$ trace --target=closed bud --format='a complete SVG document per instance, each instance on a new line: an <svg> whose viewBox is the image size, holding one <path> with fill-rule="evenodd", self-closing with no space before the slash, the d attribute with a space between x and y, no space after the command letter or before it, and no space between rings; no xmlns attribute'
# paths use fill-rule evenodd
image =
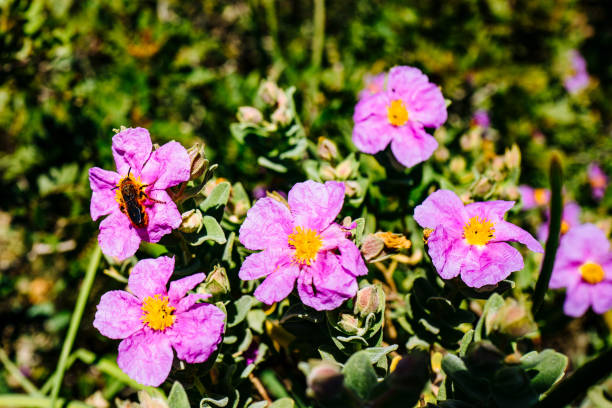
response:
<svg viewBox="0 0 612 408"><path fill-rule="evenodd" d="M383 239L373 234L368 234L363 240L361 247L361 252L365 260L369 261L375 258L383 251L384 247L384 243Z"/></svg>
<svg viewBox="0 0 612 408"><path fill-rule="evenodd" d="M336 168L336 174L340 180L346 180L351 177L351 176L358 167L358 163L352 158L347 158L339 164Z"/></svg>
<svg viewBox="0 0 612 408"><path fill-rule="evenodd" d="M347 197L352 197L359 196L362 191L361 186L358 182L353 180L349 180L344 182L345 186L345 193Z"/></svg>
<svg viewBox="0 0 612 408"><path fill-rule="evenodd" d="M291 116L290 111L286 106L282 105L283 106L280 106L272 113L271 118L274 123L278 123L282 125L288 125L291 121Z"/></svg>
<svg viewBox="0 0 612 408"><path fill-rule="evenodd" d="M534 321L530 309L513 298L507 298L504 305L494 313L487 314L486 325L488 331L497 330L502 333L515 338L524 336L537 330L537 326Z"/></svg>
<svg viewBox="0 0 612 408"><path fill-rule="evenodd" d="M258 124L263 121L263 116L261 112L256 108L249 106L243 106L239 107L237 115L238 120L243 123L247 123Z"/></svg>
<svg viewBox="0 0 612 408"><path fill-rule="evenodd" d="M282 92L274 82L270 81L265 81L261 86L259 90L259 95L263 102L269 105L273 105L277 103L278 94Z"/></svg>
<svg viewBox="0 0 612 408"><path fill-rule="evenodd" d="M327 163L323 163L325 164L322 164L319 170L319 174L322 180L326 181L333 180L336 178L336 173L334 167Z"/></svg>
<svg viewBox="0 0 612 408"><path fill-rule="evenodd" d="M200 231L203 225L203 217L199 209L192 209L182 214L182 222L179 228L180 232L191 233L195 233Z"/></svg>
<svg viewBox="0 0 612 408"><path fill-rule="evenodd" d="M451 160L449 166L451 172L457 174L457 173L461 173L465 170L466 166L466 162L464 158L460 156L457 156L452 159Z"/></svg>
<svg viewBox="0 0 612 408"><path fill-rule="evenodd" d="M190 180L196 179L200 177L207 171L209 162L205 157L204 148L205 147L197 143L187 150L190 160Z"/></svg>
<svg viewBox="0 0 612 408"><path fill-rule="evenodd" d="M230 292L230 285L228 277L225 268L216 265L212 272L207 276L205 281L203 285L204 292L210 294L215 297L221 296L226 294Z"/></svg>
<svg viewBox="0 0 612 408"><path fill-rule="evenodd" d="M321 401L329 400L337 396L342 392L343 386L343 376L338 365L325 361L321 361L314 364L307 377L308 393L313 397Z"/></svg>
<svg viewBox="0 0 612 408"><path fill-rule="evenodd" d="M450 158L450 154L449 150L445 147L444 146L440 146L439 148L434 151L434 157L436 161L441 162L445 162Z"/></svg>
<svg viewBox="0 0 612 408"><path fill-rule="evenodd" d="M478 181L473 188L473 193L478 196L483 196L487 194L491 189L493 187L491 183L488 178L484 177Z"/></svg>
<svg viewBox="0 0 612 408"><path fill-rule="evenodd" d="M506 150L504 156L505 163L508 169L514 169L520 167L521 158L521 154L519 149L517 145L513 144L511 148Z"/></svg>
<svg viewBox="0 0 612 408"><path fill-rule="evenodd" d="M360 330L358 318L348 313L340 313L340 321L338 322L338 326L347 333L352 335L357 334Z"/></svg>
<svg viewBox="0 0 612 408"><path fill-rule="evenodd" d="M375 285L371 285L360 289L357 293L354 305L354 313L358 314L362 317L366 317L371 313L377 313L381 308L382 304L384 304L384 293L380 287Z"/></svg>
<svg viewBox="0 0 612 408"><path fill-rule="evenodd" d="M326 160L332 160L338 158L338 150L336 144L331 140L324 137L319 137L317 145L317 153L321 159Z"/></svg>

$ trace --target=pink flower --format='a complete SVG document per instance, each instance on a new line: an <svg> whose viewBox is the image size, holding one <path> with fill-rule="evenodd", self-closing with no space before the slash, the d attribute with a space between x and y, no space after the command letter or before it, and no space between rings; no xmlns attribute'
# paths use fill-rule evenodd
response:
<svg viewBox="0 0 612 408"><path fill-rule="evenodd" d="M93 324L104 336L114 339L123 339L119 345L117 362L120 368L130 377L143 385L158 386L168 377L172 365L174 348L178 358L189 363L203 363L216 350L223 334L225 314L214 305L205 303L195 304L199 300L210 296L202 294L190 294L186 296L187 292L203 281L206 276L201 272L170 283L169 290L165 290L167 283L174 270L174 258L160 257L156 259L145 259L135 265L128 281L129 292L118 290L106 292L100 299Z"/></svg>
<svg viewBox="0 0 612 408"><path fill-rule="evenodd" d="M572 50L570 53L571 69L570 75L566 76L564 80L564 85L567 91L571 94L576 94L588 86L589 81L589 77L586 66L586 62L580 53L576 50Z"/></svg>
<svg viewBox="0 0 612 408"><path fill-rule="evenodd" d="M439 127L447 120L446 104L440 89L434 84L429 82L427 77L419 69L405 66L398 66L391 69L389 73L387 89L360 100L356 106L353 118L355 123L352 138L355 145L360 151L370 154L374 154L383 150L390 144L395 158L404 166L411 167L429 158L438 146L437 141L425 131L425 127Z"/></svg>
<svg viewBox="0 0 612 408"><path fill-rule="evenodd" d="M608 183L608 177L599 166L595 163L591 163L588 167L588 178L592 191L593 197L597 199L602 199L605 193Z"/></svg>
<svg viewBox="0 0 612 408"><path fill-rule="evenodd" d="M567 287L564 309L565 314L575 317L583 315L590 305L598 315L612 309L612 253L610 249L610 244L604 232L592 224L584 224L570 230L562 239L558 250L550 283L550 287L554 289Z"/></svg>
<svg viewBox="0 0 612 408"><path fill-rule="evenodd" d="M548 205L550 198L550 190L542 188L533 188L529 186L525 185L520 185L519 190L521 195L522 209L527 210Z"/></svg>
<svg viewBox="0 0 612 408"><path fill-rule="evenodd" d="M472 119L473 124L475 125L487 129L490 125L490 119L487 111L483 109L478 109L480 110L475 111L473 116Z"/></svg>
<svg viewBox="0 0 612 408"><path fill-rule="evenodd" d="M509 276L511 272L520 270L524 267L522 255L518 251L504 241L513 241L523 243L532 251L543 252L542 246L526 231L503 219L505 213L514 205L514 201L498 201L480 202L464 205L456 194L447 190L439 190L430 195L423 203L415 208L414 218L422 227L434 230L428 237L428 251L438 272L443 279L450 279L460 275L462 280L470 287L479 287L495 284Z"/></svg>
<svg viewBox="0 0 612 408"><path fill-rule="evenodd" d="M141 241L156 242L181 224L181 214L165 189L189 180L190 174L190 160L186 149L177 142L169 142L152 152L152 144L148 131L143 128L129 128L115 135L112 141L112 150L118 172L109 171L94 167L89 170L90 185L93 192L90 207L91 216L95 222L101 216L109 215L101 222L98 240L103 253L121 260L133 255L139 247ZM137 192L133 200L127 205L122 197L121 183L131 183Z"/></svg>
<svg viewBox="0 0 612 408"><path fill-rule="evenodd" d="M263 250L248 256L242 265L239 274L240 279L247 281L267 277L255 290L255 297L268 305L287 297L292 291L296 281L299 295L303 303L318 310L332 310L356 294L357 288L356 276L367 275L367 269L358 249L347 237L347 231L334 221L343 205L345 191L343 183L329 181L324 184L311 181L294 184L288 195L288 206L272 198L262 198L248 211L246 219L240 229L239 240L249 250Z"/></svg>
<svg viewBox="0 0 612 408"><path fill-rule="evenodd" d="M386 73L381 73L376 75L367 75L365 78L365 87L359 94L357 99L362 99L369 96L376 94L385 90Z"/></svg>
<svg viewBox="0 0 612 408"><path fill-rule="evenodd" d="M566 234L570 229L581 224L579 219L581 210L579 205L575 202L571 202L564 205L562 216L561 228L560 232L562 236ZM549 219L546 222L542 224L538 230L538 238L541 242L545 242L548 237L549 223Z"/></svg>

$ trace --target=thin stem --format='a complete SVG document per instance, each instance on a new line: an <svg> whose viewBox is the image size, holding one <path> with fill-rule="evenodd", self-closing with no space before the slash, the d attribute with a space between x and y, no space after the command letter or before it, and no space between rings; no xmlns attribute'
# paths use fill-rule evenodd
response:
<svg viewBox="0 0 612 408"><path fill-rule="evenodd" d="M270 403L272 402L272 401L267 392L261 381L252 373L250 373L248 377L251 382L258 392L262 398Z"/></svg>
<svg viewBox="0 0 612 408"><path fill-rule="evenodd" d="M64 342L62 348L51 394L50 407L54 407L58 396L66 367L67 360L70 354L91 289L99 264L101 257L101 251L99 246L96 246L91 257L77 300L74 311L71 317L69 328Z"/></svg>
<svg viewBox="0 0 612 408"><path fill-rule="evenodd" d="M312 54L311 65L316 71L321 65L324 44L325 34L325 0L314 0L314 30L312 42Z"/></svg>
<svg viewBox="0 0 612 408"><path fill-rule="evenodd" d="M8 372L17 380L25 391L30 395L39 397L43 395L36 387L33 383L28 380L21 372L17 366L10 360L7 354L4 349L0 348L0 360L3 364Z"/></svg>

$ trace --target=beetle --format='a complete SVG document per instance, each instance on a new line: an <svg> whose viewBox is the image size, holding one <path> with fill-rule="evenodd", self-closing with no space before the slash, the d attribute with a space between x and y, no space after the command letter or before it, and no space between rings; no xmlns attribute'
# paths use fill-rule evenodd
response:
<svg viewBox="0 0 612 408"><path fill-rule="evenodd" d="M150 197L144 190L148 185L140 185L134 178L130 176L131 168L130 168L126 177L120 180L119 184L112 189L120 189L117 193L117 200L120 205L120 211L126 215L134 227L139 228L145 228L148 224L148 216L145 210L144 202L147 200L158 203L164 203L164 202L156 200Z"/></svg>

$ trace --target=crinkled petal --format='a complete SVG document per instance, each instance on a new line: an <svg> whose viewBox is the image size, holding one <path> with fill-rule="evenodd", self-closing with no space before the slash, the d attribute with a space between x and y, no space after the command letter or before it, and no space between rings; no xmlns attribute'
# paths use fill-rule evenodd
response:
<svg viewBox="0 0 612 408"><path fill-rule="evenodd" d="M414 217L421 227L434 229L439 225L443 225L447 231L452 231L456 236L460 236L463 227L468 221L467 214L461 200L454 192L447 190L438 190L428 196L424 202L415 208L414 213Z"/></svg>
<svg viewBox="0 0 612 408"><path fill-rule="evenodd" d="M514 206L515 202L513 201L493 200L495 201L478 202L472 203L465 206L469 218L478 216L481 220L486 219L492 222L496 222L503 219L506 212Z"/></svg>
<svg viewBox="0 0 612 408"><path fill-rule="evenodd" d="M582 316L586 312L590 305L590 301L589 290L588 284L580 283L567 290L564 305L564 313L569 316L576 317Z"/></svg>
<svg viewBox="0 0 612 408"><path fill-rule="evenodd" d="M170 284L168 292L169 299L173 301L177 301L184 297L187 293L204 280L206 276L204 273L197 273L181 279L173 281Z"/></svg>
<svg viewBox="0 0 612 408"><path fill-rule="evenodd" d="M400 96L410 92L416 86L421 86L425 85L429 82L427 76L421 72L418 68L406 66L395 66L389 71L388 88L391 93L396 96Z"/></svg>
<svg viewBox="0 0 612 408"><path fill-rule="evenodd" d="M240 242L247 248L251 250L259 250L269 248L277 248L288 247L288 235L292 233L293 227L290 210L286 205L274 199L266 197L257 201L252 208L248 210L247 216L240 229L239 236Z"/></svg>
<svg viewBox="0 0 612 408"><path fill-rule="evenodd" d="M166 332L177 354L178 358L189 363L201 363L207 360L209 357L217 348L222 339L225 325L225 314L217 307L211 304L199 304L184 312L177 314L174 323Z"/></svg>
<svg viewBox="0 0 612 408"><path fill-rule="evenodd" d="M160 147L152 153L141 174L141 179L143 183L152 185L154 189L164 190L168 188L189 180L190 176L190 159L186 149L180 143L172 141Z"/></svg>
<svg viewBox="0 0 612 408"><path fill-rule="evenodd" d="M112 189L116 187L121 177L118 173L112 171L108 171L97 167L89 168L89 176L90 186L93 192L104 192ZM115 195L114 191L112 194Z"/></svg>
<svg viewBox="0 0 612 408"><path fill-rule="evenodd" d="M337 256L329 252L320 254L317 260L309 267L304 268L298 279L298 291L301 299L304 304L318 310L332 310L340 306L343 302L352 297L356 294L358 287L356 278L352 275L346 272L342 267Z"/></svg>
<svg viewBox="0 0 612 408"><path fill-rule="evenodd" d="M512 272L520 270L524 267L523 259L519 251L508 244L504 243L490 243L482 248L475 248L472 246L471 250L479 252L479 266L476 268L464 268L461 273L461 278L468 286L477 288L488 285L493 285L508 277Z"/></svg>
<svg viewBox="0 0 612 408"><path fill-rule="evenodd" d="M130 169L135 176L140 175L143 166L151 154L152 144L148 130L143 128L129 128L115 135L112 140L112 150L116 165L119 174L126 175Z"/></svg>
<svg viewBox="0 0 612 408"><path fill-rule="evenodd" d="M364 98L359 101L355 107L355 111L353 117L353 119L356 124L365 120L371 117L376 117L387 120L387 108L389 104L389 93L385 92L380 92Z"/></svg>
<svg viewBox="0 0 612 408"><path fill-rule="evenodd" d="M524 244L532 251L542 253L543 249L541 245L530 233L519 227L511 223L504 221L494 222L494 227L495 231L493 240L490 242L502 242L507 241L518 242Z"/></svg>
<svg viewBox="0 0 612 408"><path fill-rule="evenodd" d="M160 385L165 381L169 374L171 369L173 358L173 352L170 342L163 333L142 330L123 340L119 345L117 362L119 367L132 379L143 385L156 387Z"/></svg>
<svg viewBox="0 0 612 408"><path fill-rule="evenodd" d="M359 151L370 154L375 154L385 149L391 140L393 133L393 126L389 124L387 117L377 116L372 116L355 123L352 133L352 140Z"/></svg>
<svg viewBox="0 0 612 408"><path fill-rule="evenodd" d="M428 252L439 275L444 279L450 279L458 276L466 259L469 254L470 247L461 239L449 237L447 231L443 226L439 226L428 238Z"/></svg>
<svg viewBox="0 0 612 408"><path fill-rule="evenodd" d="M323 241L323 245L320 250L328 250L336 248L340 245L347 240L347 234L346 230L342 226L337 223L332 223L322 232L321 232L320 236Z"/></svg>
<svg viewBox="0 0 612 408"><path fill-rule="evenodd" d="M187 310L197 303L198 300L204 300L209 298L213 295L206 293L196 293L194 294L190 294L184 297L174 304L176 308L176 312L177 314Z"/></svg>
<svg viewBox="0 0 612 408"><path fill-rule="evenodd" d="M274 272L268 275L264 281L258 286L253 295L260 301L269 305L284 299L290 294L293 289L296 280L300 271L299 265L294 264L290 264L279 268Z"/></svg>
<svg viewBox="0 0 612 408"><path fill-rule="evenodd" d="M182 217L176 205L165 190L161 190L151 192L150 197L160 202L149 202L146 207L146 211L148 216L148 223L146 228L136 229L142 240L149 242L156 243L163 237L179 227L182 221Z"/></svg>
<svg viewBox="0 0 612 408"><path fill-rule="evenodd" d="M113 212L100 223L100 231L98 237L98 241L102 251L105 255L114 257L121 261L135 254L139 247L141 239L134 227L130 223L129 219L117 209Z"/></svg>
<svg viewBox="0 0 612 408"><path fill-rule="evenodd" d="M438 142L424 130L422 125L413 121L409 121L406 125L399 127L395 133L391 142L391 149L396 159L404 166L409 168L428 159L438 147Z"/></svg>
<svg viewBox="0 0 612 408"><path fill-rule="evenodd" d="M266 276L280 268L291 263L290 253L291 251L287 248L279 249L275 248L271 248L249 255L244 261L239 272L239 278L242 280L254 280Z"/></svg>
<svg viewBox="0 0 612 408"><path fill-rule="evenodd" d="M345 187L343 183L334 181L329 181L324 184L308 180L308 181L295 184L288 194L288 202L295 226L312 229L318 232L323 230L329 226L335 219L338 215L343 205L344 199Z"/></svg>
<svg viewBox="0 0 612 408"><path fill-rule="evenodd" d="M584 224L571 229L564 235L559 248L557 258L557 262L561 257L571 261L582 262L589 259L598 259L608 254L610 248L610 244L604 232L596 226L592 224Z"/></svg>
<svg viewBox="0 0 612 408"><path fill-rule="evenodd" d="M175 261L173 257L162 256L154 259L145 259L138 262L133 268L128 280L128 289L139 298L143 300L147 297L153 297L158 294L164 296L167 294L166 289L166 285L174 270Z"/></svg>
<svg viewBox="0 0 612 408"><path fill-rule="evenodd" d="M595 312L599 314L603 314L612 308L612 282L603 281L596 285L592 285L591 290L591 297L592 307Z"/></svg>
<svg viewBox="0 0 612 408"><path fill-rule="evenodd" d="M96 167L89 169L89 179L92 192L92 196L90 206L90 213L93 220L97 220L101 216L110 214L114 210L118 208L118 204L115 200L115 189L120 178L118 173L104 170L100 168Z"/></svg>
<svg viewBox="0 0 612 408"><path fill-rule="evenodd" d="M141 303L136 297L125 291L115 290L107 292L102 296L98 305L93 324L93 326L99 330L102 335L114 339L123 339L143 328L141 318L142 316Z"/></svg>
<svg viewBox="0 0 612 408"><path fill-rule="evenodd" d="M345 239L338 247L340 254L339 258L341 265L345 270L345 271L354 276L360 276L367 275L368 271L367 267L358 248L352 241Z"/></svg>

